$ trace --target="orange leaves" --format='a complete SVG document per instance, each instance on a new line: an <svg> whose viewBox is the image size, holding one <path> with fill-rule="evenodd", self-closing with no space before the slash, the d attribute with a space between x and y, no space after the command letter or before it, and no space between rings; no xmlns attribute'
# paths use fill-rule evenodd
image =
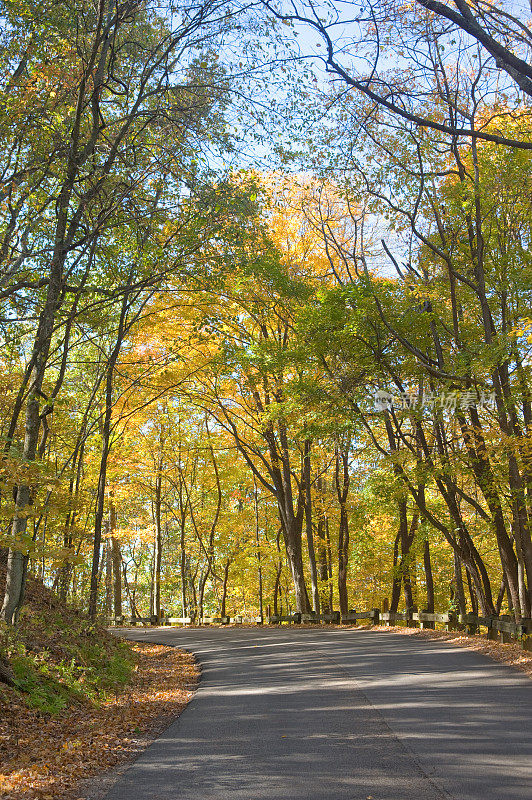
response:
<svg viewBox="0 0 532 800"><path fill-rule="evenodd" d="M171 648L139 644L132 647L138 655L139 662L132 683L124 692L96 707L74 707L55 717L47 717L25 707L14 697L7 708L3 708L0 720L0 798L16 797L20 800L68 800L79 797L78 785L80 781L107 770L137 753L184 708L192 694L190 687L197 683L199 673L191 655Z"/></svg>

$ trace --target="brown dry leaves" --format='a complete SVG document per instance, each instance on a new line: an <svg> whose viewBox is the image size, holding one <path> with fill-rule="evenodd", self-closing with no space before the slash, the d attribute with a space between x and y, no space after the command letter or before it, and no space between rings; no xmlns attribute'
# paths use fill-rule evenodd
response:
<svg viewBox="0 0 532 800"><path fill-rule="evenodd" d="M109 769L130 758L146 746L147 740L163 730L183 709L190 699L199 677L199 670L191 654L172 648L155 645L137 644L133 646L138 655L138 664L132 682L124 692L105 702L99 707L73 707L52 718L27 708L14 695L11 703L0 709L0 799L5 800L70 800L81 796L78 787L81 781Z"/></svg>

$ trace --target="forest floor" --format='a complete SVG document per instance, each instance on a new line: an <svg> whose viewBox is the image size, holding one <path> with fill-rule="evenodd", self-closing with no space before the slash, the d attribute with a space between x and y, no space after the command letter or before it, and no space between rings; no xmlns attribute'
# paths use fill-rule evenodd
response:
<svg viewBox="0 0 532 800"><path fill-rule="evenodd" d="M131 760L174 720L189 702L199 678L199 669L192 655L174 647L121 641L74 610L61 605L51 592L32 580L28 588L28 602L17 632L0 625L0 657L14 674L15 686L0 683L0 800L76 800L85 796L89 786L93 797L94 777Z"/></svg>

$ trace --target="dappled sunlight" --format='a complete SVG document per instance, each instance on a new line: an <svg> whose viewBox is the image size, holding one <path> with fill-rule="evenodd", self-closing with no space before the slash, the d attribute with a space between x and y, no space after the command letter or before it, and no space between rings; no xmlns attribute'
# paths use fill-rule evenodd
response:
<svg viewBox="0 0 532 800"><path fill-rule="evenodd" d="M131 772L131 781L149 781L154 774L166 775L159 798L191 797L194 790L205 800L234 797L238 800L277 800L332 797L336 800L364 800L369 794L377 800L440 800L451 797L455 800L518 800L530 775L532 696L527 678L466 650L389 634L355 631L284 629L166 630L134 632L137 639L172 642L195 652L203 668L201 686L186 714L157 741ZM165 788L167 781L180 788L178 795ZM110 800L122 800L127 794L110 794Z"/></svg>

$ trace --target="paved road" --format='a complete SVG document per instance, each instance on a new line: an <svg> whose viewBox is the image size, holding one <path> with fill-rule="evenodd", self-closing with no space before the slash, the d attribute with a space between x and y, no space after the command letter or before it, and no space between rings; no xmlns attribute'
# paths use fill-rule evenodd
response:
<svg viewBox="0 0 532 800"><path fill-rule="evenodd" d="M130 631L127 635L138 640L172 644L194 652L203 666L202 682L195 698L176 722L140 756L109 792L108 800L369 800L532 800L532 683L529 679L476 653L436 641L377 631L233 628L193 630L159 629Z"/></svg>

